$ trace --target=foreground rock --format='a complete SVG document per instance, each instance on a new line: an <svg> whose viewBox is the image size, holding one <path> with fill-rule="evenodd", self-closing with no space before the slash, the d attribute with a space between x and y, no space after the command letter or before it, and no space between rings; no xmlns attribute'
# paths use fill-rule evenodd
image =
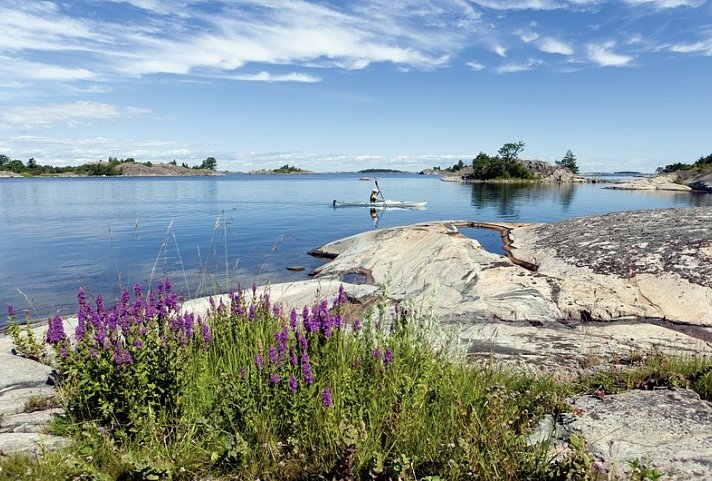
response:
<svg viewBox="0 0 712 481"><path fill-rule="evenodd" d="M616 475L631 471L630 461L636 461L658 470L665 480L708 480L712 474L712 434L709 429L712 419L712 404L701 400L695 392L684 389L672 390L664 389L651 391L635 390L619 394L599 397L587 396L576 397L572 401L573 415L564 426L566 434L578 434L588 440L588 449L599 461L600 469L608 473L614 480Z"/></svg>
<svg viewBox="0 0 712 481"><path fill-rule="evenodd" d="M53 386L48 382L51 368L40 363L17 356L12 353L13 346L9 336L0 335L0 456L19 452L38 455L48 450L54 449L66 443L66 439L48 434L48 425L52 416L60 412L44 402L55 394ZM37 328L37 333L41 336L44 328Z"/></svg>

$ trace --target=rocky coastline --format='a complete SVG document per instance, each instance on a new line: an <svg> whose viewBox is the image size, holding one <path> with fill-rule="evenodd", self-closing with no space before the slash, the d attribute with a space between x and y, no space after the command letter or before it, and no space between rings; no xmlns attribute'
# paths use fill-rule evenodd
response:
<svg viewBox="0 0 712 481"><path fill-rule="evenodd" d="M467 220L444 221L371 231L324 245L311 253L330 259L304 280L265 287L272 299L297 308L336 294L342 284L354 309L367 309L386 293L387 303L433 315L444 329L458 335L462 349L474 360L484 359L567 378L601 367L624 366L629 358L655 352L673 356L709 356L712 352L712 235L712 207L615 213L539 225L490 223ZM646 391L607 396L603 399L571 398L577 414L567 421L555 420L542 428L549 435L576 432L599 443L588 446L613 463L623 464L629 458L647 456L659 466L677 474L668 479L700 479L712 476L712 438L704 434L712 408L693 393L682 389L675 391ZM54 388L48 383L49 367L14 355L9 337L0 335L0 453L35 452L61 444L63 440L47 434L46 422L55 411L48 409L27 414L25 407L33 396L50 396ZM490 253L457 229L464 227L497 228L508 243L508 257ZM207 298L184 302L183 309L201 314L209 308ZM675 419L676 427L692 434L674 438L668 419ZM646 431L645 440L630 430ZM45 328L37 327L39 337Z"/></svg>

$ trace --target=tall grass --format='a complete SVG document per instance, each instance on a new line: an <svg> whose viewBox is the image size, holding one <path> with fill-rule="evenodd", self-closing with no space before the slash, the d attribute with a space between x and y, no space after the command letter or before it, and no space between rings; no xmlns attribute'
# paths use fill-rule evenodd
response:
<svg viewBox="0 0 712 481"><path fill-rule="evenodd" d="M404 309L391 313L382 306L361 318L353 312L342 290L335 300L287 312L270 302L269 296L237 290L221 302L213 302L209 319L200 322L181 312L167 282L162 282L159 294L143 294L138 286L131 301L126 292L114 307L91 306L80 296L80 316L85 319L71 343L57 317L51 320L47 339L57 348L61 381L60 392L68 412L56 430L74 437L76 444L58 453L49 453L41 463L18 459L3 468L17 479L242 479L281 480L332 479L473 479L490 480L557 479L567 476L566 466L553 469L546 444L530 446L527 440L531 428L543 414L559 411L566 388L546 377L508 371L489 363L467 364L450 356L451 348L437 339L431 320Z"/></svg>

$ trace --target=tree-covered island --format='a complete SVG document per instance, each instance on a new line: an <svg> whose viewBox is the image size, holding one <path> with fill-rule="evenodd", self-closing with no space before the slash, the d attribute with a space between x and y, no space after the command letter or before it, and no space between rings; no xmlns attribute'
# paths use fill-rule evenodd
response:
<svg viewBox="0 0 712 481"><path fill-rule="evenodd" d="M217 168L217 160L213 157L208 157L200 164L191 167L184 162L178 166L176 159L166 163L138 162L133 158L119 159L115 157L109 157L107 161L102 161L87 163L77 166L62 166L40 165L34 158L30 158L26 164L20 159L11 159L6 155L0 155L0 176L100 176L104 177L117 176L178 176L201 175L218 175Z"/></svg>
<svg viewBox="0 0 712 481"><path fill-rule="evenodd" d="M579 169L577 165L575 156L569 149L562 159L558 161L553 165L540 161L520 159L519 155L523 152L525 145L523 141L506 143L499 149L497 155L490 155L481 151L472 161L470 165L465 164L462 160L450 167L443 169L436 167L426 173L443 175L444 180L450 180L468 182L525 181L530 182L545 180L549 181L566 182L577 181Z"/></svg>

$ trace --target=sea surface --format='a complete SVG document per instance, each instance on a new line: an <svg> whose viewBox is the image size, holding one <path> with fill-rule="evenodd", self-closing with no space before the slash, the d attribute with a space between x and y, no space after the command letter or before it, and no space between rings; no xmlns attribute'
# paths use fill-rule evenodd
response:
<svg viewBox="0 0 712 481"><path fill-rule="evenodd" d="M220 177L102 178L0 178L0 327L6 324L6 305L12 304L21 318L42 319L54 314L73 315L76 309L76 292L81 286L92 296L102 294L109 303L136 283L153 287L160 278L170 278L181 296L193 297L229 291L238 285L249 286L307 278L307 273L325 261L307 255L310 250L337 239L373 229L437 220L545 222L615 211L712 205L712 195L671 192L637 192L603 189L603 184L567 185L468 185L443 182L439 178L410 174L379 174L378 183L386 199L428 201L425 210L377 210L375 219L368 208L332 208L332 200L367 201L374 180L362 180L363 174L267 175L232 174ZM499 235L491 230L465 229L465 234L477 239L489 251L502 252ZM303 272L288 271L287 266L304 266Z"/></svg>

